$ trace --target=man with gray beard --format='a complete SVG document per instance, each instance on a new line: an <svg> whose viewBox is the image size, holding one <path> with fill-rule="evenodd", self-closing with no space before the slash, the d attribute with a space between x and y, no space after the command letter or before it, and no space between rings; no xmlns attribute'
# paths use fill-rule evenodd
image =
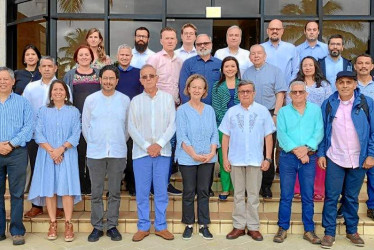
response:
<svg viewBox="0 0 374 250"><path fill-rule="evenodd" d="M183 91L185 88L186 81L188 77L194 74L201 74L207 79L208 83L208 93L207 97L202 100L205 103L211 105L212 103L212 92L213 84L220 79L220 70L222 61L216 58L211 55L212 47L212 42L211 38L206 34L201 34L197 36L195 46L196 44L197 55L188 59L184 62L180 73L179 84L179 91L182 104L188 102L190 98L183 93Z"/></svg>

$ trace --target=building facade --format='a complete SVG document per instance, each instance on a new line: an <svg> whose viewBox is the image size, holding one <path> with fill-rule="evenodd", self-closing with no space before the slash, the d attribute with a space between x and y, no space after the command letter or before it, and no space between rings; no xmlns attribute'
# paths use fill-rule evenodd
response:
<svg viewBox="0 0 374 250"><path fill-rule="evenodd" d="M88 29L95 27L100 29L104 37L106 53L115 61L116 52L119 45L125 43L133 47L134 39L134 30L140 26L146 26L150 31L150 38L149 47L156 52L161 48L159 40L159 32L162 27L169 26L176 28L179 33L182 25L187 22L194 23L198 28L198 33L207 33L213 37L213 51L226 46L225 32L230 25L239 25L243 31L241 47L248 49L253 44L263 42L266 38L266 29L269 22L275 18L282 20L285 28L284 34L282 39L297 45L304 41L303 31L306 20L314 20L320 23L320 39L326 42L330 35L338 33L342 34L346 41L343 56L352 59L357 55L365 52L374 55L374 46L372 42L374 37L374 0L249 0L115 0L0 0L0 7L4 14L0 19L0 35L5 38L0 40L0 62L14 69L22 68L21 54L24 46L31 43L37 46L43 55L50 55L58 58L59 66L59 75L68 70L74 63L72 58L76 47L83 42ZM207 18L206 7L219 7L220 13L219 17Z"/></svg>

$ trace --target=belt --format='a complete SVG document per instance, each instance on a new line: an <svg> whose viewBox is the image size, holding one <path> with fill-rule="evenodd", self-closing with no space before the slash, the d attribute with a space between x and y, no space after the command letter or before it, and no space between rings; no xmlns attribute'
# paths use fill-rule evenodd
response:
<svg viewBox="0 0 374 250"><path fill-rule="evenodd" d="M307 155L310 156L316 154L316 151L308 151Z"/></svg>

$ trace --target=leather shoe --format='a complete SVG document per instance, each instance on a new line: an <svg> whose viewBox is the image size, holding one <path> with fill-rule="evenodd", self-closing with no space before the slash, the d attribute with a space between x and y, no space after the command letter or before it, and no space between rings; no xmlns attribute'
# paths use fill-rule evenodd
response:
<svg viewBox="0 0 374 250"><path fill-rule="evenodd" d="M32 207L29 211L24 214L24 217L27 218L33 218L39 215L43 214L43 209L36 207Z"/></svg>
<svg viewBox="0 0 374 250"><path fill-rule="evenodd" d="M272 197L272 192L270 188L271 187L265 187L261 189L260 194L261 194L263 198L267 199L271 199Z"/></svg>
<svg viewBox="0 0 374 250"><path fill-rule="evenodd" d="M57 208L56 211L56 219L62 219L64 217L64 213L63 209Z"/></svg>
<svg viewBox="0 0 374 250"><path fill-rule="evenodd" d="M165 230L157 231L155 231L155 235L159 236L165 239L166 240L172 240L174 239L174 235L171 233L166 229Z"/></svg>
<svg viewBox="0 0 374 250"><path fill-rule="evenodd" d="M133 235L132 240L132 241L137 242L141 241L142 240L150 234L149 231L143 231L139 230Z"/></svg>
<svg viewBox="0 0 374 250"><path fill-rule="evenodd" d="M233 229L230 233L226 235L226 239L236 239L241 236L245 235L245 230L243 229L244 230L234 228Z"/></svg>
<svg viewBox="0 0 374 250"><path fill-rule="evenodd" d="M259 231L254 231L248 230L247 235L251 237L253 240L258 241L262 241L263 239L263 237Z"/></svg>

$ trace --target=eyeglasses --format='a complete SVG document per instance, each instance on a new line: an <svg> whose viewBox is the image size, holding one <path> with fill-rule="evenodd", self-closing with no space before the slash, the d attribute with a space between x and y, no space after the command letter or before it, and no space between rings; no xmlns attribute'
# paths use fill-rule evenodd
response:
<svg viewBox="0 0 374 250"><path fill-rule="evenodd" d="M202 43L196 43L196 46L199 47L204 46L202 45L207 46L210 44L212 43L210 42L204 42Z"/></svg>
<svg viewBox="0 0 374 250"><path fill-rule="evenodd" d="M191 36L195 35L195 32L184 32L183 35L187 35Z"/></svg>
<svg viewBox="0 0 374 250"><path fill-rule="evenodd" d="M301 90L297 91L293 90L289 92L293 95L303 95L306 91L305 90Z"/></svg>
<svg viewBox="0 0 374 250"><path fill-rule="evenodd" d="M107 80L111 81L115 81L116 79L116 77L103 77L102 80L105 81L109 81Z"/></svg>
<svg viewBox="0 0 374 250"><path fill-rule="evenodd" d="M284 28L267 28L271 31L279 31L283 29Z"/></svg>
<svg viewBox="0 0 374 250"><path fill-rule="evenodd" d="M135 37L139 39L148 39L148 36L140 35L136 35Z"/></svg>
<svg viewBox="0 0 374 250"><path fill-rule="evenodd" d="M156 75L152 74L148 74L150 75L143 75L142 74L141 79L145 80L150 79L152 79L156 77Z"/></svg>
<svg viewBox="0 0 374 250"><path fill-rule="evenodd" d="M242 95L247 94L251 94L255 91L249 90L242 90L237 92Z"/></svg>

